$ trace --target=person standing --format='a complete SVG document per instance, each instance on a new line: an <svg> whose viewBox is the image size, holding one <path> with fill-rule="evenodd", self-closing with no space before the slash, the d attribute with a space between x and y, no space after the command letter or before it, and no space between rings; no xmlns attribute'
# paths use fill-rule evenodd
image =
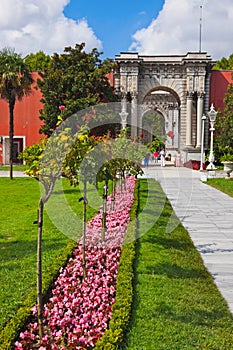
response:
<svg viewBox="0 0 233 350"><path fill-rule="evenodd" d="M157 165L158 161L158 157L159 155L158 151L155 151L153 155L154 157L155 162Z"/></svg>
<svg viewBox="0 0 233 350"><path fill-rule="evenodd" d="M147 167L149 166L150 153L148 152L145 157L144 160L144 166Z"/></svg>
<svg viewBox="0 0 233 350"><path fill-rule="evenodd" d="M161 166L164 167L165 165L165 159L166 153L164 148L162 148L162 150L160 152Z"/></svg>

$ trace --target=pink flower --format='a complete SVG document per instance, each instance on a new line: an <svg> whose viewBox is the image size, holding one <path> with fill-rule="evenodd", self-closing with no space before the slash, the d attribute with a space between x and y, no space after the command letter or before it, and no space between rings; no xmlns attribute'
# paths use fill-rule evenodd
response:
<svg viewBox="0 0 233 350"><path fill-rule="evenodd" d="M61 111L65 110L66 107L64 105L60 105L59 108L60 112Z"/></svg>

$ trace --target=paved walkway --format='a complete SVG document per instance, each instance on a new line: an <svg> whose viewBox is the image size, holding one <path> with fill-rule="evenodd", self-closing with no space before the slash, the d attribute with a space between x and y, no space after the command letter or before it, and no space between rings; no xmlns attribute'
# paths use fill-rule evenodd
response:
<svg viewBox="0 0 233 350"><path fill-rule="evenodd" d="M151 166L144 169L144 177L157 179L160 183L170 202L176 214L184 226L188 231L195 246L202 256L205 265L213 277L218 288L227 302L232 313L233 313L233 198L209 186L200 180L200 172L189 169L183 167L177 168L169 166L163 168L160 166Z"/></svg>
<svg viewBox="0 0 233 350"><path fill-rule="evenodd" d="M24 172L22 171L13 171L13 177L28 177L28 175L24 174ZM9 171L1 170L0 173L0 177L8 177L10 176L10 172Z"/></svg>

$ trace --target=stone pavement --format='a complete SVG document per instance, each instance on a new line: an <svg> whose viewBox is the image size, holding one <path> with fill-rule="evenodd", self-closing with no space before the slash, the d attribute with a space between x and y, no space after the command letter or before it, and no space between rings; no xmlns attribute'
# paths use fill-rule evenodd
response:
<svg viewBox="0 0 233 350"><path fill-rule="evenodd" d="M201 172L182 167L177 168L170 166L162 167L158 165L145 168L143 177L154 178L159 181L175 212L177 216L188 231L193 242L196 248L200 253L204 263L211 274L220 292L227 302L230 310L233 315L233 198L209 186L200 180Z"/></svg>
<svg viewBox="0 0 233 350"><path fill-rule="evenodd" d="M13 177L29 177L22 171L13 171ZM8 177L10 176L9 171L1 170L0 173L0 177Z"/></svg>

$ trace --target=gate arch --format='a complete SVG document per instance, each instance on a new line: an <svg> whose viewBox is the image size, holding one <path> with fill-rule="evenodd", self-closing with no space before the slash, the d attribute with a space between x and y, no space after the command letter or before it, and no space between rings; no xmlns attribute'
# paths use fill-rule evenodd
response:
<svg viewBox="0 0 233 350"><path fill-rule="evenodd" d="M116 92L121 96L122 101L126 100L126 95L130 97L130 116L132 124L131 132L132 136L137 136L141 131L143 115L148 108L160 108L160 111L169 124L168 128L173 124L172 115L176 115L176 127L175 131L178 136L175 144L172 145L174 153L180 152L183 161L190 159L200 159L201 141L201 118L209 109L209 96L210 78L211 70L214 64L210 56L205 52L190 52L185 55L173 56L144 56L137 53L123 53L115 56L116 67L114 75ZM156 102L153 95L157 95L157 100Z"/></svg>
<svg viewBox="0 0 233 350"><path fill-rule="evenodd" d="M180 137L179 127L180 123L180 117L179 113L180 105L180 99L176 91L173 90L169 87L163 86L159 86L154 88L147 92L142 101L142 105L143 107L141 115L138 115L138 125L144 129L143 125L144 116L150 112L153 112L162 116L164 121L163 135L158 135L159 137L167 135L167 138L165 142L165 146L169 153L176 155L175 154L179 151ZM149 138L146 131L147 137L145 141L148 142L152 141L152 133L149 132ZM150 130L149 126L146 129ZM142 132L145 133L145 131Z"/></svg>

